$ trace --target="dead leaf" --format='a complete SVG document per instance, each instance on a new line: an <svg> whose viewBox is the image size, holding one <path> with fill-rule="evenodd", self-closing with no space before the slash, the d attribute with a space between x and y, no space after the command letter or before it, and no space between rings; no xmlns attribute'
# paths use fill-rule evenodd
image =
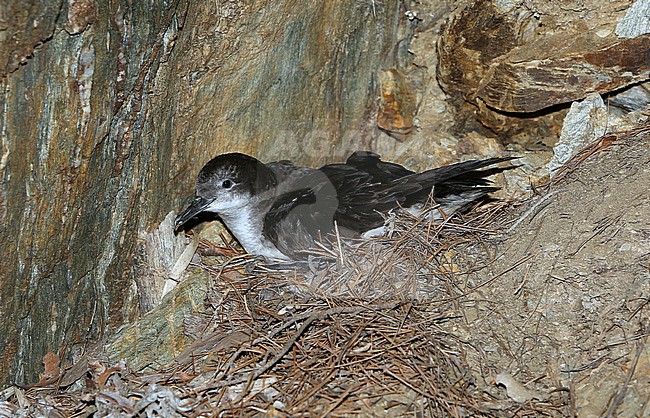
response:
<svg viewBox="0 0 650 418"><path fill-rule="evenodd" d="M549 396L541 392L529 389L515 379L507 372L500 372L495 378L495 383L499 385L503 385L506 389L508 397L517 402L522 403L533 399L546 400Z"/></svg>
<svg viewBox="0 0 650 418"><path fill-rule="evenodd" d="M55 382L59 378L60 372L60 360L58 355L52 352L48 352L43 356L44 371L38 383L32 386L35 387L40 387L49 385Z"/></svg>

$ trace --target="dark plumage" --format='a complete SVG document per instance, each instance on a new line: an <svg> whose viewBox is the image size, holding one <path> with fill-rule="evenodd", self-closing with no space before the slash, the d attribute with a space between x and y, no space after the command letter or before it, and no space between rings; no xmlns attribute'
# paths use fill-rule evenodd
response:
<svg viewBox="0 0 650 418"><path fill-rule="evenodd" d="M191 219L205 212L217 213L242 246L251 254L275 259L299 259L304 257L304 251L333 231L335 222L342 236L358 236L371 233L384 225L384 217L389 211L399 207L415 209L426 201L431 194L443 212L449 215L470 205L498 188L490 186L487 177L511 167L483 169L514 158L510 157L468 161L416 173L396 164L382 161L378 155L371 152L355 152L342 164L329 164L318 169L298 167L287 161L264 164L252 157L237 153L220 155L206 164L197 177L195 201L176 218L176 230L180 229Z"/></svg>

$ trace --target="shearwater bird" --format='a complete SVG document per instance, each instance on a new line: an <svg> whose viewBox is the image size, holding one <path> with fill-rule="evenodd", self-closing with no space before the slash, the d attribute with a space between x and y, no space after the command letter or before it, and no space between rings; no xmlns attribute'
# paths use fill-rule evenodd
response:
<svg viewBox="0 0 650 418"><path fill-rule="evenodd" d="M215 213L249 254L271 259L298 260L306 258L305 251L335 231L345 237L370 236L381 232L386 216L390 211L400 207L416 213L431 195L443 214L450 215L469 206L497 189L486 177L511 167L499 168L494 165L517 158L508 157L466 161L417 173L394 163L382 161L379 155L368 151L359 151L352 154L345 163L325 165L317 169L296 166L287 160L265 164L250 156L239 153L228 153L212 158L197 175L195 200L175 219L175 230L179 231L192 219L204 213Z"/></svg>

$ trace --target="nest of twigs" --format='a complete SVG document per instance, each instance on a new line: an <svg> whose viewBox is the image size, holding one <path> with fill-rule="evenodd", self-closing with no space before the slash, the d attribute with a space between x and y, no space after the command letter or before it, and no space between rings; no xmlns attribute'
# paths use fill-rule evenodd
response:
<svg viewBox="0 0 650 418"><path fill-rule="evenodd" d="M456 216L434 221L434 213L440 219L438 206L430 203L418 218L406 211L391 213L386 220L387 230L383 236L370 239L344 239L336 235L327 238L327 242L310 251L311 256L307 262L271 264L256 263L240 251L232 241L226 246L217 247L206 241L201 242L199 252L203 254L221 254L227 256L226 263L221 259L203 259L201 265L217 276L236 281L243 278L244 288L256 288L259 281L266 291L281 294L287 292L307 298L323 299L335 303L347 300L381 301L386 300L425 301L447 301L465 293L467 289L458 288L457 273L466 273L487 261L488 242L497 236L497 231L506 221L506 214L515 201L500 201L479 207L462 217Z"/></svg>
<svg viewBox="0 0 650 418"><path fill-rule="evenodd" d="M88 373L85 390L69 391L12 388L3 398L14 400L0 405L0 416L6 411L58 412L63 416L84 416L95 413L101 416L295 416L506 416L534 414L552 415L564 406L562 400L519 403L497 398L482 389L490 379L467 365L465 352L473 349L449 332L449 322L458 317L458 300L475 289L463 281L463 274L488 262L496 236L495 225L504 226L514 202L503 201L480 207L468 216L447 218L440 222L402 212L390 216L390 232L383 238L353 241L335 240L334 245L317 250L305 269L256 264L231 245L218 246L203 240L199 266L215 277L203 310L185 319L185 333L196 341L172 364L157 373L134 373L124 364L112 365L93 364ZM220 257L205 256L219 252Z"/></svg>

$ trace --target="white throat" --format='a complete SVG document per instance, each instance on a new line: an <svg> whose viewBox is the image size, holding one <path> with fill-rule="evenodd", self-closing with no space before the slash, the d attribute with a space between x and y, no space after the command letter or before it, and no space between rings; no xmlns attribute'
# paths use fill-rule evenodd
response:
<svg viewBox="0 0 650 418"><path fill-rule="evenodd" d="M263 226L263 218L254 220L249 206L244 206L239 208L227 211L227 213L220 213L221 218L228 228L239 242L249 254L257 256L262 256L272 259L290 260L289 258L278 250L272 242L265 238L262 232Z"/></svg>

